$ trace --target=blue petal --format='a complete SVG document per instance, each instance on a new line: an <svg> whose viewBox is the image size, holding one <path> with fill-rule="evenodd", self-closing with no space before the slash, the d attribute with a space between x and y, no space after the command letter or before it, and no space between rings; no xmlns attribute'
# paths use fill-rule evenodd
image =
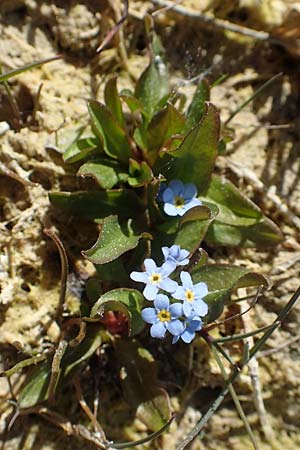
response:
<svg viewBox="0 0 300 450"><path fill-rule="evenodd" d="M165 260L168 258L169 254L169 248L167 247L162 247L161 249L164 256Z"/></svg>
<svg viewBox="0 0 300 450"><path fill-rule="evenodd" d="M199 199L195 198L193 199L187 203L184 204L183 209L184 207L186 211L191 209L192 208L196 206L198 206L202 205L202 203Z"/></svg>
<svg viewBox="0 0 300 450"><path fill-rule="evenodd" d="M173 204L169 203L165 203L163 208L165 213L170 216L175 216L179 215L178 208L176 208Z"/></svg>
<svg viewBox="0 0 300 450"><path fill-rule="evenodd" d="M160 338L160 339L164 337L166 332L166 328L164 324L165 322L164 323L159 321L151 326L150 331L150 335L154 338Z"/></svg>
<svg viewBox="0 0 300 450"><path fill-rule="evenodd" d="M159 287L167 292L171 293L175 292L178 286L177 282L174 281L168 278L165 278L167 279L163 279L159 284Z"/></svg>
<svg viewBox="0 0 300 450"><path fill-rule="evenodd" d="M177 260L179 258L180 254L180 246L176 245L172 245L169 250L170 253L172 257L173 257Z"/></svg>
<svg viewBox="0 0 300 450"><path fill-rule="evenodd" d="M150 273L157 271L157 267L156 264L153 259L147 258L144 261L144 265L146 269L147 272Z"/></svg>
<svg viewBox="0 0 300 450"><path fill-rule="evenodd" d="M175 196L173 190L169 188L166 188L163 193L162 196L163 202L166 203L174 203L174 198Z"/></svg>
<svg viewBox="0 0 300 450"><path fill-rule="evenodd" d="M173 305L172 303L169 309L169 310L171 314L172 319L181 316L183 312L182 305L181 303L174 303Z"/></svg>
<svg viewBox="0 0 300 450"><path fill-rule="evenodd" d="M194 292L196 297L201 298L205 297L208 293L208 288L206 284L207 283L201 282L194 285Z"/></svg>
<svg viewBox="0 0 300 450"><path fill-rule="evenodd" d="M145 322L152 324L158 321L157 314L155 308L146 308L141 311L141 313L142 317Z"/></svg>
<svg viewBox="0 0 300 450"><path fill-rule="evenodd" d="M135 281L140 282L147 283L148 281L148 277L146 273L147 272L138 272L134 271L130 273L130 278Z"/></svg>
<svg viewBox="0 0 300 450"><path fill-rule="evenodd" d="M178 286L178 287L174 293L172 293L172 296L176 299L180 300L184 300L185 298L185 291L183 287L182 286Z"/></svg>
<svg viewBox="0 0 300 450"><path fill-rule="evenodd" d="M191 277L189 273L185 271L182 271L180 274L180 278L182 282L184 288L187 289L192 289L193 287L193 283Z"/></svg>
<svg viewBox="0 0 300 450"><path fill-rule="evenodd" d="M191 304L189 302L185 301L184 300L183 307L183 312L186 317L189 317L191 314L193 309L192 308Z"/></svg>
<svg viewBox="0 0 300 450"><path fill-rule="evenodd" d="M154 301L154 303L155 307L159 310L164 310L162 309L168 310L169 308L169 299L166 295L162 294L159 294Z"/></svg>
<svg viewBox="0 0 300 450"><path fill-rule="evenodd" d="M185 207L185 205L181 206L183 207L178 207L176 208L177 212L177 215L182 216L184 215L187 210Z"/></svg>
<svg viewBox="0 0 300 450"><path fill-rule="evenodd" d="M188 250L182 249L181 248L180 253L179 259L182 260L188 257L190 252Z"/></svg>
<svg viewBox="0 0 300 450"><path fill-rule="evenodd" d="M184 192L184 184L179 180L172 180L169 184L169 188L171 188L175 195L178 196L182 196Z"/></svg>
<svg viewBox="0 0 300 450"><path fill-rule="evenodd" d="M180 320L176 319L174 320L169 321L171 322L165 322L167 328L170 333L171 334L175 336L180 335L184 330L184 326L182 322Z"/></svg>
<svg viewBox="0 0 300 450"><path fill-rule="evenodd" d="M194 310L198 315L203 317L204 316L208 313L208 306L204 301L200 299L201 300L194 300L193 304L193 308Z"/></svg>
<svg viewBox="0 0 300 450"><path fill-rule="evenodd" d="M159 290L157 286L152 284L147 284L144 289L143 294L147 300L154 300Z"/></svg>
<svg viewBox="0 0 300 450"><path fill-rule="evenodd" d="M188 330L186 330L180 335L182 336L180 336L182 340L186 343L190 343L194 338L195 336L195 332L192 332Z"/></svg>
<svg viewBox="0 0 300 450"><path fill-rule="evenodd" d="M176 263L174 268L174 262L168 260L161 266L160 271L160 273L165 277L169 276L174 270L176 267Z"/></svg>
<svg viewBox="0 0 300 450"><path fill-rule="evenodd" d="M168 264L168 274L172 273L176 268L177 266L176 260L171 256L168 256L165 262L166 263Z"/></svg>
<svg viewBox="0 0 300 450"><path fill-rule="evenodd" d="M187 329L188 330L191 332L193 332L198 331L202 329L202 322L200 318L199 318L191 320L188 324Z"/></svg>
<svg viewBox="0 0 300 450"><path fill-rule="evenodd" d="M172 344L173 344L177 343L180 338L179 334L178 336L174 336L172 340Z"/></svg>
<svg viewBox="0 0 300 450"><path fill-rule="evenodd" d="M183 259L177 262L177 265L180 266L184 266L188 264L189 263L189 259L185 258L187 259Z"/></svg>
<svg viewBox="0 0 300 450"><path fill-rule="evenodd" d="M197 190L196 186L192 183L189 183L185 185L184 193L183 195L184 199L190 200L191 199L197 195Z"/></svg>

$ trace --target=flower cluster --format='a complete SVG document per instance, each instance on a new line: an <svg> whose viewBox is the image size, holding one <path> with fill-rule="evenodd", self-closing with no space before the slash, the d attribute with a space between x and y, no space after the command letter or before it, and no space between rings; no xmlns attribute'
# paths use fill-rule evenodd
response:
<svg viewBox="0 0 300 450"><path fill-rule="evenodd" d="M168 187L165 182L161 184L158 194L158 200L163 202L164 204L163 208L165 213L170 216L183 216L187 211L196 206L202 205L202 202L196 198L197 192L196 186L192 183L184 184L179 180L170 180Z"/></svg>
<svg viewBox="0 0 300 450"><path fill-rule="evenodd" d="M154 307L144 308L142 311L142 317L145 322L151 324L150 333L152 337L163 339L167 331L173 336L173 343L175 343L181 338L185 343L189 343L195 338L195 332L201 330L202 326L202 317L206 316L208 312L208 307L203 299L208 293L208 289L206 284L202 282L194 284L190 275L186 270L180 273L181 286L169 277L174 271L178 267L186 266L189 262L188 256L189 251L182 249L177 244L170 247L161 247L165 260L161 267L158 267L153 259L146 258L144 262L145 272L132 272L130 276L132 280L144 283L145 287L143 293L146 299L153 302ZM166 294L160 293L161 290L172 295L172 300L180 300L180 302L172 302Z"/></svg>

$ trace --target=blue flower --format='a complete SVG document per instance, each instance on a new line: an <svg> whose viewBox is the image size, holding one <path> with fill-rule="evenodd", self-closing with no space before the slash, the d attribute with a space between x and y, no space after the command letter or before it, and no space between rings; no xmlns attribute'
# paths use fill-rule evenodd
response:
<svg viewBox="0 0 300 450"><path fill-rule="evenodd" d="M178 285L177 283L169 278L168 277L174 270L174 264L167 261L161 267L157 267L153 259L145 259L144 263L146 271L144 272L131 272L130 278L135 281L145 283L146 285L143 292L144 295L147 300L154 300L160 289L170 293L174 292L177 289Z"/></svg>
<svg viewBox="0 0 300 450"><path fill-rule="evenodd" d="M187 258L190 252L184 249L181 249L179 245L173 245L169 248L170 247L162 247L162 251L166 262L170 262L174 264L174 267L187 265L189 263L189 259Z"/></svg>
<svg viewBox="0 0 300 450"><path fill-rule="evenodd" d="M155 338L159 338L162 339L168 330L173 336L181 335L184 331L184 326L182 322L178 319L182 314L182 303L175 303L170 305L169 298L165 295L159 294L154 301L154 308L147 308L143 309L141 313L144 321L152 325L150 329L150 335Z"/></svg>
<svg viewBox="0 0 300 450"><path fill-rule="evenodd" d="M180 277L182 282L182 286L178 286L177 290L171 295L176 299L183 300L183 312L186 317L188 317L195 314L201 317L205 316L208 312L208 308L207 304L203 301L203 297L205 297L208 293L208 289L206 284L202 282L198 283L194 285L193 284L190 274L188 272L182 271Z"/></svg>
<svg viewBox="0 0 300 450"><path fill-rule="evenodd" d="M197 192L196 186L194 184L190 183L184 185L180 180L172 180L169 184L167 188L164 189L160 195L164 203L164 211L167 215L172 216L182 216L190 209L194 207L202 204L202 202L196 198Z"/></svg>
<svg viewBox="0 0 300 450"><path fill-rule="evenodd" d="M190 343L195 337L195 333L196 331L200 331L202 328L202 322L201 318L195 315L191 315L190 317L186 318L184 325L184 329L182 333L179 335L174 336L172 342L174 345L180 338L186 343Z"/></svg>

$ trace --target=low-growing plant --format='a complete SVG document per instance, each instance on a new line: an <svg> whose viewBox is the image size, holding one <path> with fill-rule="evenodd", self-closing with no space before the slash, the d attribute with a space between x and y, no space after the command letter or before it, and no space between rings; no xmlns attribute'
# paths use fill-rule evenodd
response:
<svg viewBox="0 0 300 450"><path fill-rule="evenodd" d="M65 330L54 353L39 356L45 361L29 375L18 400L18 412L37 412L62 425L57 415L39 407L40 402L53 402L56 393L74 379L78 399L82 396L77 373L103 343L112 342L120 365L125 370L120 382L127 393L129 404L153 434L137 442L113 444L114 448L130 447L154 438L163 431L170 422L171 410L167 392L157 386L157 372L151 349L158 339L175 346L193 344L200 338L209 344L223 373L224 368L218 354L222 354L233 367L231 375L223 391L196 428L178 448L183 448L200 432L202 427L221 402L229 389L255 446L255 440L231 384L239 372L281 322L298 297L297 292L280 317L269 327L252 333L264 333L252 349L246 348L239 362L234 361L222 346L222 339L215 341L209 333L225 307L239 301L231 295L240 288L268 286L267 278L243 266L210 263L207 252L219 246L236 247L272 246L282 241L282 235L274 223L228 179L215 173L215 160L226 147L226 132L222 138L218 109L210 102L210 87L206 79L201 79L187 108L182 94L170 86L170 80L158 38L153 34L150 63L138 80L134 92L126 89L118 93L116 77L110 78L104 87L104 103L92 99L87 102L91 125L63 153L65 163L77 165L79 177L91 177L94 181L89 190L76 192L50 192L50 202L68 214L92 220L99 225L100 233L97 241L90 249L82 251L83 256L94 264L97 275L87 281L86 292L93 306L85 317L66 319L80 327L79 335L70 341ZM71 424L68 432L82 436L102 449L110 447L96 418L85 403L84 410L92 421L95 434ZM39 361L36 356L5 373L9 375L25 366ZM67 265L65 253L58 238L50 234L55 240L60 250L63 268ZM146 323L151 325L149 339ZM244 335L230 337L242 340Z"/></svg>

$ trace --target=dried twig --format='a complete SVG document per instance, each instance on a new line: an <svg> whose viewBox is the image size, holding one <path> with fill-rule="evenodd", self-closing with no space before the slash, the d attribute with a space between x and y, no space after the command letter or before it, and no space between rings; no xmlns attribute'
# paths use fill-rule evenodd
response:
<svg viewBox="0 0 300 450"><path fill-rule="evenodd" d="M165 9L166 7L176 13L195 20L200 21L203 23L212 25L217 28L227 31L232 31L230 32L236 33L262 41L270 40L274 41L270 34L266 32L254 30L244 26L238 25L222 19L217 18L212 15L205 14L193 11L169 1L161 0L152 0L152 3Z"/></svg>
<svg viewBox="0 0 300 450"><path fill-rule="evenodd" d="M59 251L61 262L61 275L60 292L59 303L55 314L58 321L61 321L61 318L64 306L65 299L67 287L68 262L67 255L64 247L61 241L55 232L49 229L44 229L44 233L52 239L55 243Z"/></svg>
<svg viewBox="0 0 300 450"><path fill-rule="evenodd" d="M96 434L98 438L105 442L106 441L106 437L104 432L96 417L94 415L84 399L79 381L78 377L75 377L73 381L73 382L76 392L77 399L81 407L92 423Z"/></svg>
<svg viewBox="0 0 300 450"><path fill-rule="evenodd" d="M263 432L265 436L269 441L273 439L274 435L271 427L268 420L266 410L264 404L261 385L259 377L259 365L256 356L254 356L247 364L252 385L253 389L253 394L254 402L258 415L260 424ZM246 334L252 332L251 321L249 315L244 314L242 318L243 323ZM246 345L250 348L254 345L254 341L253 336L248 336L244 341ZM241 314L247 309L247 303L241 303Z"/></svg>
<svg viewBox="0 0 300 450"><path fill-rule="evenodd" d="M98 54L99 53L103 51L103 50L106 46L108 44L118 31L126 19L128 15L128 0L124 0L124 10L123 14L111 31L109 32L101 44L97 49Z"/></svg>

